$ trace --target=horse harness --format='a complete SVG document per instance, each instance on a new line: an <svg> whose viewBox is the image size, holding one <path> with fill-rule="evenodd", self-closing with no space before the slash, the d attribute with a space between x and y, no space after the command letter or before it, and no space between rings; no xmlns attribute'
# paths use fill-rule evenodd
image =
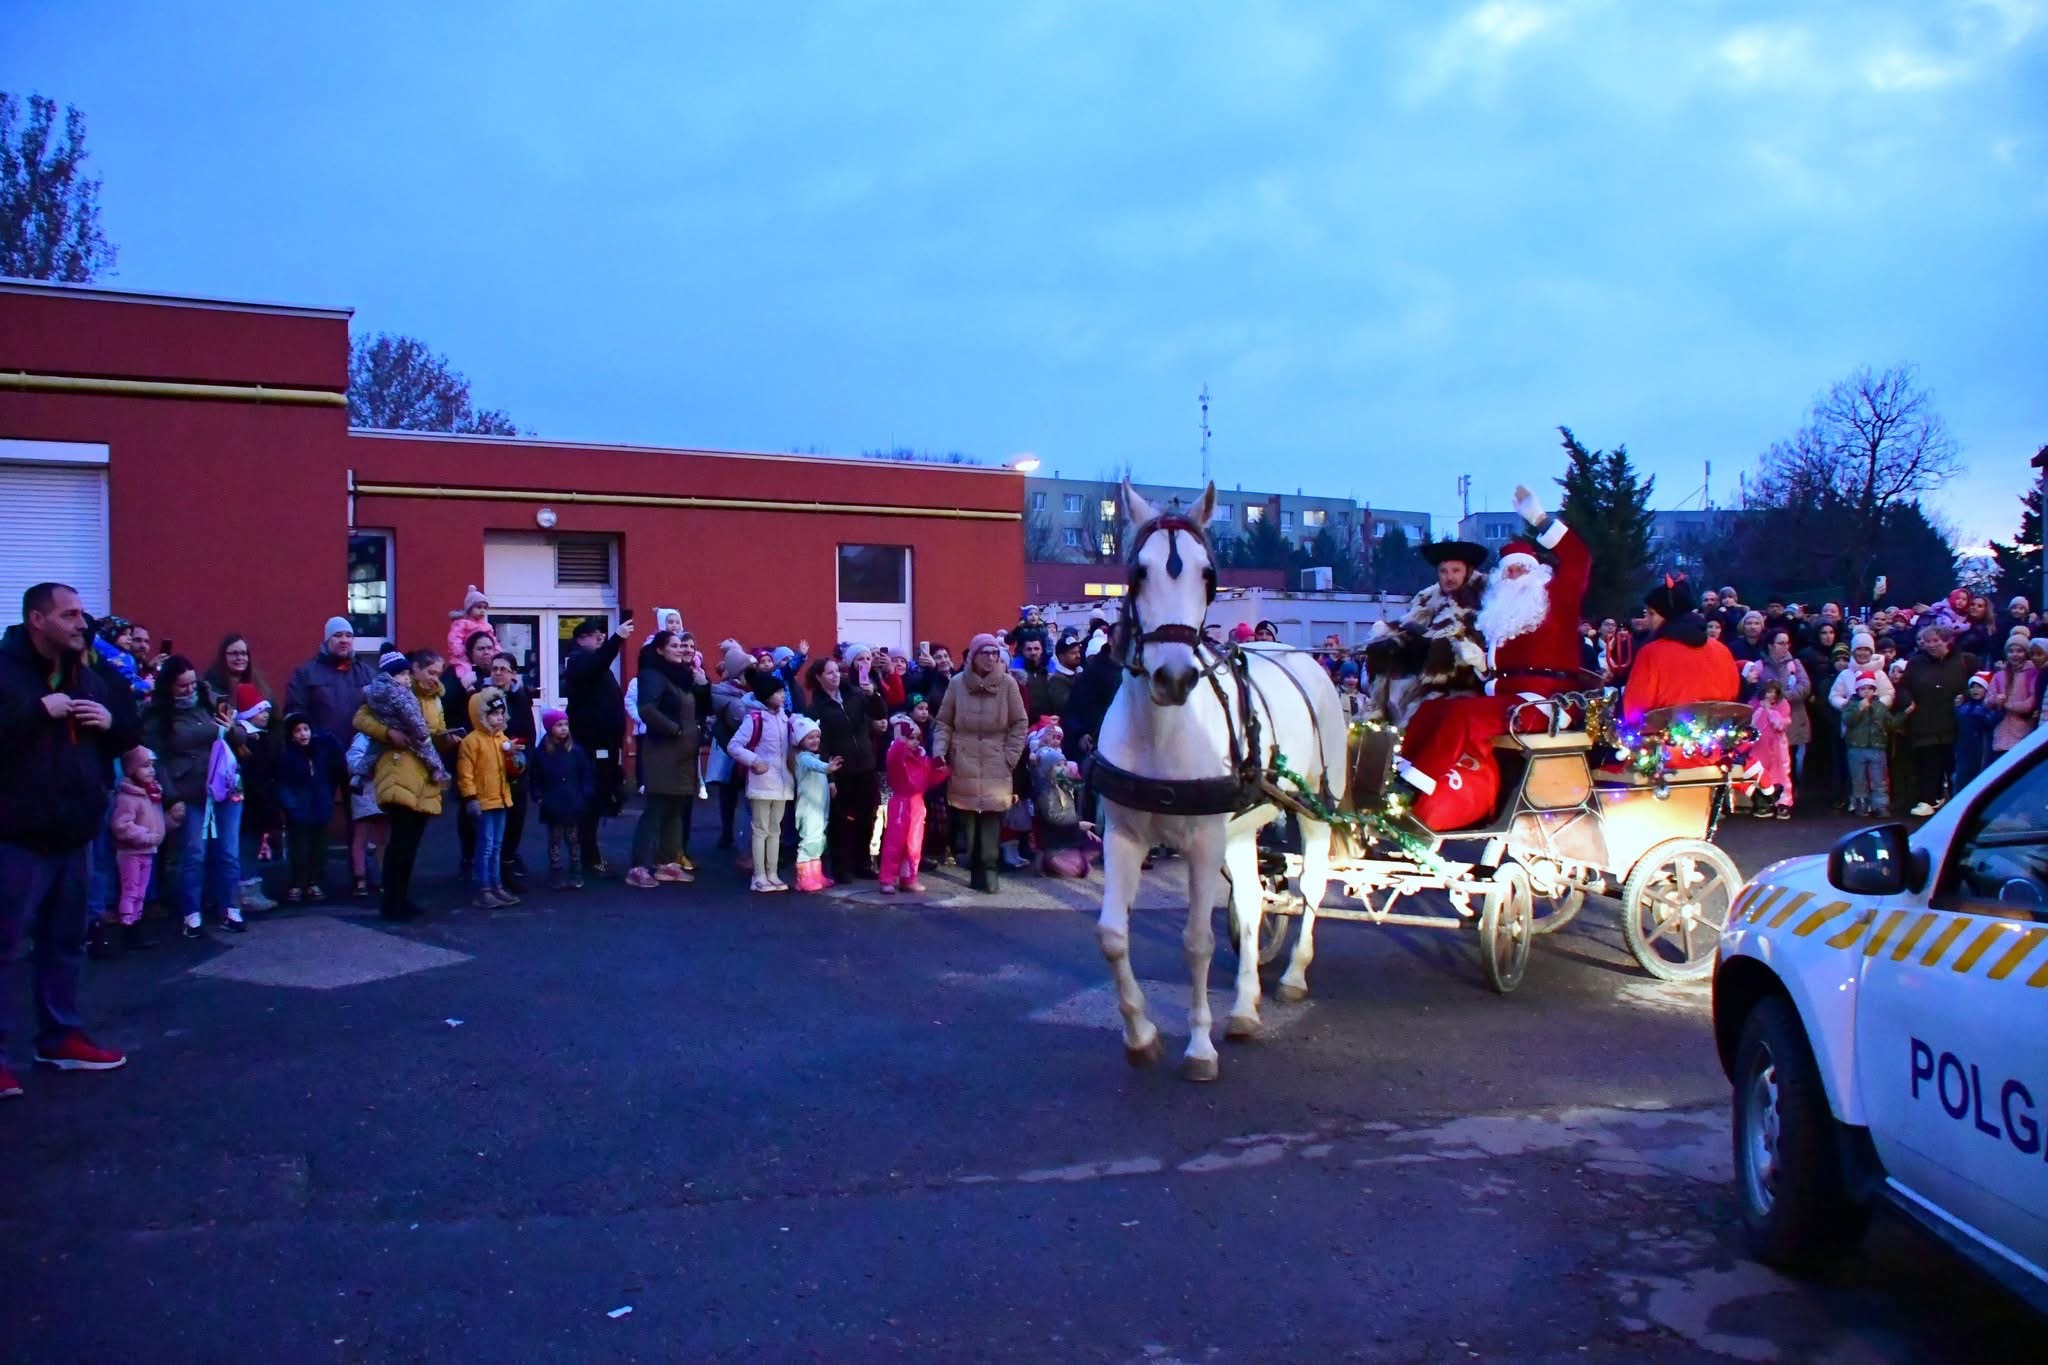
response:
<svg viewBox="0 0 2048 1365"><path fill-rule="evenodd" d="M1132 773L1108 761L1099 752L1091 757L1090 779L1100 796L1126 808L1166 815L1238 815L1269 799L1272 788L1262 755L1261 728L1252 693L1260 690L1250 677L1248 654L1234 646L1221 646L1205 638L1199 625L1170 623L1146 631L1139 616L1137 590L1147 570L1136 559L1150 536L1163 532L1169 536L1168 573L1178 579L1183 566L1177 536L1183 532L1209 553L1207 531L1187 517L1167 512L1143 524L1133 536L1127 555L1129 589L1123 601L1124 670L1135 678L1146 676L1142 654L1147 643L1187 645L1202 663L1201 675L1222 705L1230 751L1231 772L1225 776L1191 779L1166 779ZM1217 585L1212 555L1203 570L1207 602L1214 602ZM1236 697L1241 724L1233 723L1230 696L1220 675L1226 675ZM1312 725L1316 722L1314 708L1298 679L1288 676L1302 696Z"/></svg>

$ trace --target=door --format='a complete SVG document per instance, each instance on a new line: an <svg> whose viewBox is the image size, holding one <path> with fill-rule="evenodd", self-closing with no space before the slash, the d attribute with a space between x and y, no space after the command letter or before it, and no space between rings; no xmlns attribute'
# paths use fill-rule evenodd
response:
<svg viewBox="0 0 2048 1365"><path fill-rule="evenodd" d="M28 587L47 580L74 586L88 612L98 617L112 610L108 543L107 446L76 443L0 440L0 600L12 610Z"/></svg>
<svg viewBox="0 0 2048 1365"><path fill-rule="evenodd" d="M594 618L610 629L617 621L619 550L615 537L498 532L485 534L485 580L482 587L493 608L488 617L503 649L517 657L528 685L544 706L562 706L561 665L574 649L573 633L580 622Z"/></svg>
<svg viewBox="0 0 2048 1365"><path fill-rule="evenodd" d="M1964 1221L2038 1267L2048 1268L2048 748L2037 748L1997 781L1965 790L1969 804L1946 851L1938 850L1929 897L1902 896L1869 911L1867 937L1844 946L1863 955L1856 1038L1857 1072L1873 1140L1894 1184Z"/></svg>
<svg viewBox="0 0 2048 1365"><path fill-rule="evenodd" d="M840 545L838 551L837 578L837 626L838 640L891 648L892 652L910 653L911 641L910 549L902 546L864 545Z"/></svg>

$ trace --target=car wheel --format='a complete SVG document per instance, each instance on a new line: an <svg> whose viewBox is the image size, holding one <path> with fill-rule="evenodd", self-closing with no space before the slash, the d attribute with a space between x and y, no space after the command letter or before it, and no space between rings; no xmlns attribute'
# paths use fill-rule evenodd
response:
<svg viewBox="0 0 2048 1365"><path fill-rule="evenodd" d="M1759 1002L1746 1019L1737 1052L1733 1109L1733 1152L1737 1191L1751 1248L1760 1261L1785 1268L1807 1267L1853 1249L1867 1227L1868 1211L1851 1197L1842 1163L1838 1132L1806 1035L1790 1002L1770 995Z"/></svg>

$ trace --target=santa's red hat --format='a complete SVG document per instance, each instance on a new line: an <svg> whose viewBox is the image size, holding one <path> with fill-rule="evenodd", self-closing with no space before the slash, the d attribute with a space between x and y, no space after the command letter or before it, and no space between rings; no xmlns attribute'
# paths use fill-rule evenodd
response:
<svg viewBox="0 0 2048 1365"><path fill-rule="evenodd" d="M1501 547L1496 570L1503 571L1518 564L1524 568L1533 570L1539 566L1536 543L1524 538L1517 538L1507 542Z"/></svg>

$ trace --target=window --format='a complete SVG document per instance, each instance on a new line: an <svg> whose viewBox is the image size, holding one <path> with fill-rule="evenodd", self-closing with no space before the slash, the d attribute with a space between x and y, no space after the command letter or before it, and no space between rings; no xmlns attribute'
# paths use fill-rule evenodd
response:
<svg viewBox="0 0 2048 1365"><path fill-rule="evenodd" d="M1066 514L1079 514L1082 510L1083 500L1080 494L1069 493L1063 496L1063 509Z"/></svg>
<svg viewBox="0 0 2048 1365"><path fill-rule="evenodd" d="M1114 521L1117 516L1117 502L1113 499L1102 499L1099 505L1099 516L1102 521Z"/></svg>
<svg viewBox="0 0 2048 1365"><path fill-rule="evenodd" d="M351 531L348 543L347 583L347 613L358 641L380 644L393 638L391 606L392 533L380 531Z"/></svg>
<svg viewBox="0 0 2048 1365"><path fill-rule="evenodd" d="M1256 525L1263 521L1266 510L1265 506L1257 504L1249 504L1244 507L1244 519L1247 526Z"/></svg>
<svg viewBox="0 0 2048 1365"><path fill-rule="evenodd" d="M1041 491L1035 491L1030 494L1030 501L1029 506L1031 511L1040 512L1045 510L1046 502L1046 494Z"/></svg>
<svg viewBox="0 0 2048 1365"><path fill-rule="evenodd" d="M1321 507L1304 507L1301 513L1301 525L1306 526L1328 526L1330 521L1330 514Z"/></svg>
<svg viewBox="0 0 2048 1365"><path fill-rule="evenodd" d="M1283 529L1290 530L1294 528L1295 524L1295 513L1290 510L1283 510L1281 514L1281 525Z"/></svg>
<svg viewBox="0 0 2048 1365"><path fill-rule="evenodd" d="M838 600L842 603L876 603L899 604L908 601L907 561L908 555L905 546L849 545L839 546L839 587Z"/></svg>
<svg viewBox="0 0 2048 1365"><path fill-rule="evenodd" d="M1989 797L1970 816L1953 850L1934 902L1941 908L1999 917L2048 919L2048 762L2038 761Z"/></svg>
<svg viewBox="0 0 2048 1365"><path fill-rule="evenodd" d="M1230 523L1234 514L1234 508L1232 504L1219 502L1214 506L1210 519L1211 523Z"/></svg>
<svg viewBox="0 0 2048 1365"><path fill-rule="evenodd" d="M555 543L555 587L609 587L612 583L612 543L603 539L581 540L563 538Z"/></svg>
<svg viewBox="0 0 2048 1365"><path fill-rule="evenodd" d="M1100 554L1104 559L1114 558L1117 552L1116 543L1116 536L1111 532L1102 532L1099 542Z"/></svg>
<svg viewBox="0 0 2048 1365"><path fill-rule="evenodd" d="M1078 548L1082 545L1081 533L1079 528L1070 526L1062 529L1062 543L1065 547Z"/></svg>
<svg viewBox="0 0 2048 1365"><path fill-rule="evenodd" d="M1091 598L1113 598L1125 596L1128 591L1127 585L1119 583L1084 583L1084 596Z"/></svg>

